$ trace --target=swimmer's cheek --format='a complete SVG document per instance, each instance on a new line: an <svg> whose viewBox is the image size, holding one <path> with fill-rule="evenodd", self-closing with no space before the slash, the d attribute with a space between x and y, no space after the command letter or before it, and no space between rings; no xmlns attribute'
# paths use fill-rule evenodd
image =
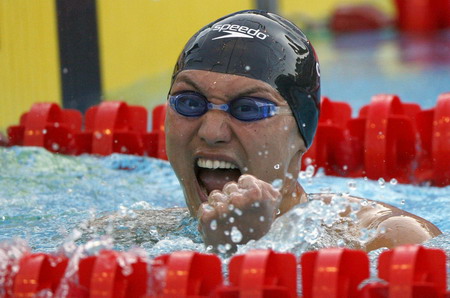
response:
<svg viewBox="0 0 450 298"><path fill-rule="evenodd" d="M385 247L390 249L400 245L411 244L420 244L434 237L430 231L414 218L406 216L393 216L380 223L377 229L376 234L372 240L368 241L365 248L369 251Z"/></svg>

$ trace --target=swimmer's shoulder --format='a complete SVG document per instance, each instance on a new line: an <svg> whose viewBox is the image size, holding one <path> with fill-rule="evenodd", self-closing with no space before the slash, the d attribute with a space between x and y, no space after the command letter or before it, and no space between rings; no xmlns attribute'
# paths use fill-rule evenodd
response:
<svg viewBox="0 0 450 298"><path fill-rule="evenodd" d="M323 200L326 204L336 197L342 197L349 201L350 204L354 203L360 206L357 209L358 224L361 229L373 229L376 231L375 235L366 245L366 250L370 251L376 249L383 247L391 248L399 245L408 244L420 244L443 233L436 226L427 220L421 217L398 208L389 204L381 202L348 195L323 193L308 194L309 200ZM344 216L349 214L342 214Z"/></svg>

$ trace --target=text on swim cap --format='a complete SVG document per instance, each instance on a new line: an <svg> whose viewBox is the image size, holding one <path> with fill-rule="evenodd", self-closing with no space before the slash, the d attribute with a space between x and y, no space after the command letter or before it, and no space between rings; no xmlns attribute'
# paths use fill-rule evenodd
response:
<svg viewBox="0 0 450 298"><path fill-rule="evenodd" d="M258 29L252 29L246 26L244 26L233 24L223 24L221 25L217 25L213 26L212 30L215 31L228 33L228 35L224 35L217 37L213 38L212 40L227 38L253 38L255 37L259 39L264 40L268 35L262 32Z"/></svg>

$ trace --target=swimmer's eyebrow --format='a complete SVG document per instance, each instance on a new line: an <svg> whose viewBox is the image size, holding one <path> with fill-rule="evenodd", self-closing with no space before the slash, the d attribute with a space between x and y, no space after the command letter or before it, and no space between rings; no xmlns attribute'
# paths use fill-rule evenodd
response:
<svg viewBox="0 0 450 298"><path fill-rule="evenodd" d="M200 86L188 77L187 77L180 75L178 79L179 81L180 82L185 83L192 86L196 90L201 92L201 90L202 90Z"/></svg>
<svg viewBox="0 0 450 298"><path fill-rule="evenodd" d="M246 89L240 90L235 94L231 96L229 96L233 99L246 96L256 96L253 94L258 93L265 93L270 96L269 97L265 96L261 96L267 99L272 100L279 102L281 100L271 93L274 92L278 92L270 88L265 86L250 86L250 87ZM180 82L185 83L192 86L193 88L203 94L202 89L195 81L190 78L186 76L181 76L180 74L179 81Z"/></svg>

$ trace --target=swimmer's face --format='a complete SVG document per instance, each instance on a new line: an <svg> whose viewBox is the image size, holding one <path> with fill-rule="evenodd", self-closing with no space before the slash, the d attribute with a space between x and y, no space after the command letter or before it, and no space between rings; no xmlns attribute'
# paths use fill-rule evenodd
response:
<svg viewBox="0 0 450 298"><path fill-rule="evenodd" d="M241 174L250 174L264 181L271 183L280 178L283 182L283 189L291 191L294 187L300 167L301 157L306 148L297 128L293 115L278 115L257 121L249 122L240 121L226 112L217 110L210 110L199 117L184 117L170 107L167 110L165 127L167 139L166 149L170 161L176 174L182 185L188 207L194 217L201 203L207 201L208 194L215 189L221 189L229 181L236 181ZM289 106L277 91L265 82L240 76L197 70L185 70L178 74L171 88L170 95L176 95L189 90L203 95L210 102L216 104L228 103L234 99L244 96L250 96L268 99L280 106Z"/></svg>

